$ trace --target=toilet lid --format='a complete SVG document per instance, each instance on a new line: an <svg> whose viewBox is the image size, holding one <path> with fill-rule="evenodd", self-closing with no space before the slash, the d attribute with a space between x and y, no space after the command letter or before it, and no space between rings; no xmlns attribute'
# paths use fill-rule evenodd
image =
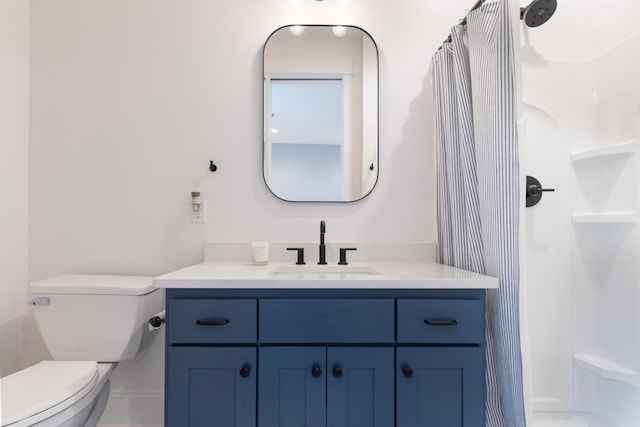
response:
<svg viewBox="0 0 640 427"><path fill-rule="evenodd" d="M28 368L5 377L1 379L2 397L2 425L8 425L33 416L79 394L85 395L94 385L97 377L97 362L93 361L82 362L78 361L44 361Z"/></svg>
<svg viewBox="0 0 640 427"><path fill-rule="evenodd" d="M153 281L152 277L136 276L102 275L74 274L56 276L32 283L31 282L30 287L32 294L77 294L100 295L131 295L135 296L147 294L157 289L153 286Z"/></svg>

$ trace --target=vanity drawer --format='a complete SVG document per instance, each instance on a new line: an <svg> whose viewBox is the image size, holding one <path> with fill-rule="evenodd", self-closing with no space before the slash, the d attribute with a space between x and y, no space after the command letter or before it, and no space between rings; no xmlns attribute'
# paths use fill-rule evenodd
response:
<svg viewBox="0 0 640 427"><path fill-rule="evenodd" d="M479 299L398 299L397 304L398 313L397 318L397 342L402 343L458 344L483 344L485 319L484 314L484 301Z"/></svg>
<svg viewBox="0 0 640 427"><path fill-rule="evenodd" d="M253 299L173 299L168 302L168 343L255 343L257 338L257 301Z"/></svg>
<svg viewBox="0 0 640 427"><path fill-rule="evenodd" d="M392 343L394 339L394 299L266 299L260 301L259 319L260 343Z"/></svg>

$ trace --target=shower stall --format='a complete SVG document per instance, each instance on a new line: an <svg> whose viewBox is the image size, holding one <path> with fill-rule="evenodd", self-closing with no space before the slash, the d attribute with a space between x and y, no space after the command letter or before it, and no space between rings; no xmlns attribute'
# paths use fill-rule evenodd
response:
<svg viewBox="0 0 640 427"><path fill-rule="evenodd" d="M526 136L523 171L539 179L544 187L553 187L557 191L544 194L539 204L525 211L525 243L524 304L529 342L533 419L533 426L597 426L630 427L640 425L640 198L640 24L636 18L640 12L640 5L631 0L599 1L584 0L579 3L561 1L553 18L541 28L521 27L521 50L524 115L521 132Z"/></svg>

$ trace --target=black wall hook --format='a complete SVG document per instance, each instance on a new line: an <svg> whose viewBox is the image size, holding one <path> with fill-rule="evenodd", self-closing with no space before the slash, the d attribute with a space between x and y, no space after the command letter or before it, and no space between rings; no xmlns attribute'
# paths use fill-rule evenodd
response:
<svg viewBox="0 0 640 427"><path fill-rule="evenodd" d="M539 180L531 176L527 176L526 185L526 207L530 207L534 206L539 203L542 197L542 192L553 192L556 190L552 188L547 189L543 188Z"/></svg>
<svg viewBox="0 0 640 427"><path fill-rule="evenodd" d="M214 161L210 161L210 164L209 169L211 172L215 172L217 170L217 166L212 162Z"/></svg>

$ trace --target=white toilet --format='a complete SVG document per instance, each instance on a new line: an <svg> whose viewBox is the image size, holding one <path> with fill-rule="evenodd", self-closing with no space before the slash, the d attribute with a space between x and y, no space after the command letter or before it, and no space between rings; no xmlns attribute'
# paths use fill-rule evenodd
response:
<svg viewBox="0 0 640 427"><path fill-rule="evenodd" d="M31 284L32 303L37 324L46 345L55 361L44 361L2 379L2 426L19 427L33 426L44 427L82 427L95 426L107 403L110 387L109 378L119 361L132 359L149 343L153 333L148 326L148 319L163 309L163 292L153 287L152 279L148 277L125 276L65 275L58 276Z"/></svg>

